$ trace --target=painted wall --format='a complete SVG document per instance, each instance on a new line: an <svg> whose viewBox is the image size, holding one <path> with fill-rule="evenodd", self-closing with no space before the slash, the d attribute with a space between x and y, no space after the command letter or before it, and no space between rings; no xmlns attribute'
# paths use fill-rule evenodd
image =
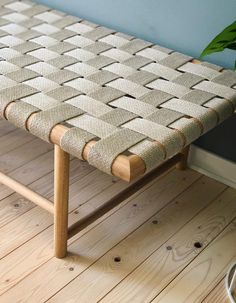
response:
<svg viewBox="0 0 236 303"><path fill-rule="evenodd" d="M195 57L199 56L202 50L215 35L236 19L236 0L115 0L36 0L36 2L47 5L63 11L115 29L162 45L190 55ZM233 132L236 133L236 114L235 116L198 140L196 144L219 155L236 162L236 136L232 136ZM236 52L227 50L223 52L206 57L206 60L223 66L231 69L236 58Z"/></svg>

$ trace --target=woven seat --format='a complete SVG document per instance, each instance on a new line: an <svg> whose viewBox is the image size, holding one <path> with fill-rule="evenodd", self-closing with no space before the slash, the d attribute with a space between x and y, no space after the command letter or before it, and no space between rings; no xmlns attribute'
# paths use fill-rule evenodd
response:
<svg viewBox="0 0 236 303"><path fill-rule="evenodd" d="M118 205L143 186L175 165L180 169L185 169L189 144L234 113L236 106L236 73L212 64L197 61L190 57L136 38L51 9L45 6L34 4L28 1L0 0L0 116L8 120L15 125L54 145L54 194L53 201L47 199L18 181L0 172L0 182L54 215L54 255L60 259L67 255L67 240ZM104 203L72 224L68 222L69 202L69 182L70 154L88 162L99 169L127 181L130 181L150 170L156 168Z"/></svg>
<svg viewBox="0 0 236 303"><path fill-rule="evenodd" d="M183 148L233 114L236 106L236 73L206 62L198 62L191 57L115 31L51 9L45 6L34 4L28 1L1 0L0 21L0 115L17 126L25 129L36 136L50 142L55 125L63 125L63 131L58 144L65 151L81 159L86 159L92 165L107 173L112 174L112 166L118 155L137 155L145 165L145 172L160 164L180 152ZM90 141L94 143L90 145L86 158L84 152Z"/></svg>

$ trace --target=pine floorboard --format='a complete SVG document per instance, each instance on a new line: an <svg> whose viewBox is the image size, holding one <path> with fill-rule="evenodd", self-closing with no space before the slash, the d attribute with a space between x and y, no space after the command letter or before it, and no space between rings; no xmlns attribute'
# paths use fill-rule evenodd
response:
<svg viewBox="0 0 236 303"><path fill-rule="evenodd" d="M118 206L69 240L69 255L64 259L60 260L53 257L53 219L51 215L18 194L0 184L0 303L14 302L19 303L62 303L128 302L137 303L150 302L173 303L201 303L229 303L225 289L224 279L230 264L236 260L236 190L189 169L182 171L172 169L160 177L155 179L124 201ZM16 129L7 122L0 120L0 170L28 186L48 198L53 200L53 146L39 140L22 130ZM72 224L126 188L129 184L107 175L72 157L71 159L69 222Z"/></svg>

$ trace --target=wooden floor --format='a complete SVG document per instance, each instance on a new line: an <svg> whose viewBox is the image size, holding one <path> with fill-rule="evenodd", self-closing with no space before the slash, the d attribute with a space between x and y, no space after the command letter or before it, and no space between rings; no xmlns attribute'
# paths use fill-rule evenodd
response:
<svg viewBox="0 0 236 303"><path fill-rule="evenodd" d="M191 170L179 171L174 169L153 181L119 206L70 240L69 256L62 260L53 258L53 219L51 215L0 184L0 303L30 302L34 303L47 302L53 303L135 302L181 303L185 302L228 303L224 285L224 277L231 263L236 260L236 191L218 182ZM0 121L0 170L28 185L47 197L52 197L53 181L53 159L52 146L37 139L23 131L17 130L5 121ZM106 175L75 159L71 159L70 223L75 222L126 187L126 183Z"/></svg>

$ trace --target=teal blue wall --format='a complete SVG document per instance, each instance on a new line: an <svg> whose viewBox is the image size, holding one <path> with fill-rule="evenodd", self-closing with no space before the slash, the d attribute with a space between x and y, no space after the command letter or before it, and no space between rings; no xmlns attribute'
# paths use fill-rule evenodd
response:
<svg viewBox="0 0 236 303"><path fill-rule="evenodd" d="M130 34L193 56L198 57L203 49L214 36L236 19L236 0L36 0L36 2L47 5L63 11L89 20ZM195 144L199 146L223 157L236 162L236 139L231 135L236 133L236 115L206 135L202 136ZM222 53L211 55L204 59L231 69L236 58L236 52L227 50Z"/></svg>
<svg viewBox="0 0 236 303"><path fill-rule="evenodd" d="M66 12L89 20L139 37L188 54L193 56L198 57L204 47L214 36L230 23L236 19L236 0L35 0L39 3L48 5ZM223 65L226 67L232 67L232 63L235 58L234 52L226 51L226 52L208 57L207 60Z"/></svg>

